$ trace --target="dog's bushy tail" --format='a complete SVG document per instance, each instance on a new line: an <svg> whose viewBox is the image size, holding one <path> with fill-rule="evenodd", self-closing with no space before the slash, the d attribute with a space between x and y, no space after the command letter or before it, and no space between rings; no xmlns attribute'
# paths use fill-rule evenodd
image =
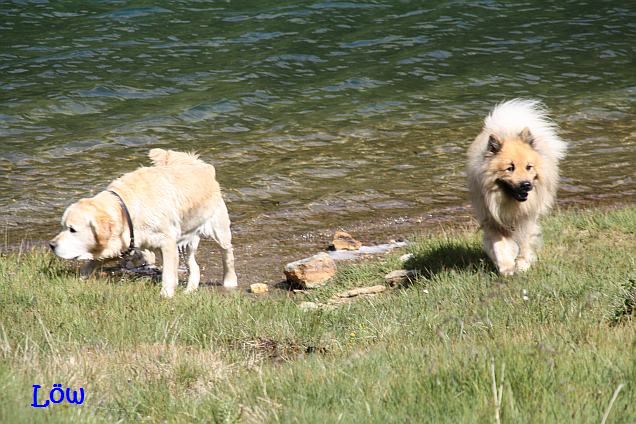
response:
<svg viewBox="0 0 636 424"><path fill-rule="evenodd" d="M197 154L193 153L188 153L162 149L158 148L154 148L149 151L148 156L155 166L162 166L181 165L202 163Z"/></svg>

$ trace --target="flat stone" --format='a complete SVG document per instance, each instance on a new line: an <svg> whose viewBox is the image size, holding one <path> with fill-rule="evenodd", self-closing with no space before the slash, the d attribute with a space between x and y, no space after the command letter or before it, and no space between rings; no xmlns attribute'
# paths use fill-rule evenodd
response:
<svg viewBox="0 0 636 424"><path fill-rule="evenodd" d="M332 243L331 247L335 250L348 250L352 251L354 250L358 250L362 247L362 243L359 241L354 239L351 235L344 231L338 230L335 234Z"/></svg>
<svg viewBox="0 0 636 424"><path fill-rule="evenodd" d="M386 291L386 286L382 285L375 285L377 286L365 287L360 287L348 290L344 292L338 293L336 296L340 298L349 298L364 295L372 295L380 293Z"/></svg>
<svg viewBox="0 0 636 424"><path fill-rule="evenodd" d="M412 282L416 279L417 275L417 271L413 270L408 270L402 269L400 270L396 270L389 273L385 275L385 282L388 286L393 287L400 285L405 283Z"/></svg>
<svg viewBox="0 0 636 424"><path fill-rule="evenodd" d="M250 292L256 294L260 294L265 293L269 291L269 287L267 284L261 283L255 283L250 285Z"/></svg>
<svg viewBox="0 0 636 424"><path fill-rule="evenodd" d="M332 308L338 306L346 304L351 304L355 299L356 298L348 297L342 297L334 296L327 301L326 305Z"/></svg>
<svg viewBox="0 0 636 424"><path fill-rule="evenodd" d="M336 271L336 265L333 259L326 252L322 252L316 255L287 264L283 270L289 283L298 285L303 288L316 288L325 285L327 281L335 275Z"/></svg>

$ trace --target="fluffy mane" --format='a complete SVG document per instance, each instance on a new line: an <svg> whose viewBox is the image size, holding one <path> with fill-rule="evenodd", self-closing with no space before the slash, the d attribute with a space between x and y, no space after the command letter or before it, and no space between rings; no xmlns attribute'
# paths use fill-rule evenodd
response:
<svg viewBox="0 0 636 424"><path fill-rule="evenodd" d="M496 105L484 121L484 127L469 149L467 170L470 194L480 222L491 219L504 229L516 226L517 222L535 214L541 215L549 210L553 203L559 180L558 162L565 156L567 145L557 134L557 125L547 117L547 108L539 101L528 99L514 99ZM542 163L539 181L535 188L535 194L532 199L522 204L506 200L501 192L492 189L494 182L488 176L488 140L491 135L504 139L520 134L526 127L533 136L533 148L541 155Z"/></svg>

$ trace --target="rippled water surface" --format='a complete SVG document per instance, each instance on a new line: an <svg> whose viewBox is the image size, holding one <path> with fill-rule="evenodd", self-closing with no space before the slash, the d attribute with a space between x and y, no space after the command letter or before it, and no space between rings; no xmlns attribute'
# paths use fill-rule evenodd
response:
<svg viewBox="0 0 636 424"><path fill-rule="evenodd" d="M368 1L333 2L127 1L33 1L0 2L0 211L9 243L26 236L45 239L56 231L63 208L77 198L100 191L115 177L148 162L145 156L150 147L196 150L217 168L238 237L267 239L367 221L453 210L467 205L463 171L464 153L490 107L497 102L519 96L540 98L547 104L571 147L563 166L562 202L607 201L634 201L636 153L634 100L636 96L636 7L629 2L607 1L460 2Z"/></svg>

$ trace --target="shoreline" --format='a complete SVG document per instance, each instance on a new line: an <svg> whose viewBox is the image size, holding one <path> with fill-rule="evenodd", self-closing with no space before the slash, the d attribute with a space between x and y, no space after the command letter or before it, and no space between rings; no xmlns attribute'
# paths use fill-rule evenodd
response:
<svg viewBox="0 0 636 424"><path fill-rule="evenodd" d="M289 234L270 233L269 237L259 238L247 233L241 225L234 226L234 244L237 273L239 277L239 288L244 289L255 283L264 283L273 287L284 281L283 269L286 264L326 250L336 230L342 229L350 233L365 246L374 246L397 240L410 240L426 235L437 235L448 230L461 230L480 231L474 218L469 203L458 206L441 208L416 215L388 216L379 217L373 220L343 219L344 225L334 225L302 232L297 231ZM220 257L213 243L203 241L197 254L202 273L201 286L208 288L217 286L221 275L221 264ZM609 211L627 208L631 205L626 202L575 202L560 200L548 216L574 210L586 210ZM26 252L36 249L48 250L45 239L24 239L19 243L8 244L5 235L5 244L0 249L0 256L15 252ZM383 257L386 253L363 257L373 259ZM360 261L362 257L343 261L347 262Z"/></svg>

